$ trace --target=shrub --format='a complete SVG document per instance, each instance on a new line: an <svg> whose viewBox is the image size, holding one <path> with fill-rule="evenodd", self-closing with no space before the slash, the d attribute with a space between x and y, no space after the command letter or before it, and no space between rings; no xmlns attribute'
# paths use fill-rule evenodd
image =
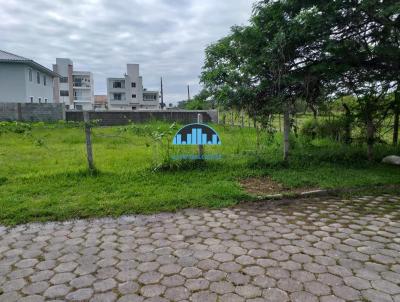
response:
<svg viewBox="0 0 400 302"><path fill-rule="evenodd" d="M308 138L314 139L317 138L330 138L336 141L345 141L345 135L346 123L344 118L340 117L340 118L330 120L326 119L321 120L313 119L309 119L305 121L301 130L301 134Z"/></svg>
<svg viewBox="0 0 400 302"><path fill-rule="evenodd" d="M20 134L28 134L30 133L32 129L32 125L28 123L18 122L0 122L0 134L8 132Z"/></svg>

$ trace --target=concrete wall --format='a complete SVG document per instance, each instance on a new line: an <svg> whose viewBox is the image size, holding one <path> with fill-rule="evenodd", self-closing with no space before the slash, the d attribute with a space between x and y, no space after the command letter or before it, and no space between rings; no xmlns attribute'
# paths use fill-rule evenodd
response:
<svg viewBox="0 0 400 302"><path fill-rule="evenodd" d="M57 121L65 119L65 115L64 104L60 104L52 103L48 104L26 103L0 103L0 121L28 121L26 122L35 121L33 122L41 121L50 122Z"/></svg>
<svg viewBox="0 0 400 302"><path fill-rule="evenodd" d="M139 123L145 123L154 120L160 120L170 122L177 122L185 124L197 122L197 117L198 113L203 113L203 122L209 122L218 123L218 114L216 110L204 111L158 111L90 111L89 114L91 120L100 120L100 125L104 126L123 125L129 124L130 122ZM83 111L66 111L66 121L72 121L79 122L83 121Z"/></svg>

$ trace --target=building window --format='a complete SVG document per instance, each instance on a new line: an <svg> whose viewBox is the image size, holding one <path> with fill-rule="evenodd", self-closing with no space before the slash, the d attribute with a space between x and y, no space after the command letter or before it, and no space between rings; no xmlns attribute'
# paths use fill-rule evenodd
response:
<svg viewBox="0 0 400 302"><path fill-rule="evenodd" d="M68 83L68 77L60 77L60 83Z"/></svg>
<svg viewBox="0 0 400 302"><path fill-rule="evenodd" d="M38 101L40 104L41 102L41 98L39 96Z"/></svg>
<svg viewBox="0 0 400 302"><path fill-rule="evenodd" d="M60 90L60 96L69 96L69 91L67 90Z"/></svg>
<svg viewBox="0 0 400 302"><path fill-rule="evenodd" d="M134 98L136 98L136 94L132 94L132 98L136 99Z"/></svg>
<svg viewBox="0 0 400 302"><path fill-rule="evenodd" d="M30 103L33 103L34 101L34 97L32 95L30 98L29 96Z"/></svg>
<svg viewBox="0 0 400 302"><path fill-rule="evenodd" d="M113 88L124 88L122 86L122 82L118 81L114 82L113 83Z"/></svg>
<svg viewBox="0 0 400 302"><path fill-rule="evenodd" d="M122 100L122 94L120 93L115 93L113 94L114 100Z"/></svg>
<svg viewBox="0 0 400 302"><path fill-rule="evenodd" d="M40 72L37 72L37 84L40 84Z"/></svg>
<svg viewBox="0 0 400 302"><path fill-rule="evenodd" d="M46 86L47 82L46 76L44 74L43 79L44 86Z"/></svg>
<svg viewBox="0 0 400 302"><path fill-rule="evenodd" d="M29 68L29 80L31 83L33 79L32 78L32 70L33 69Z"/></svg>
<svg viewBox="0 0 400 302"><path fill-rule="evenodd" d="M132 82L131 85L132 88L136 88L136 83L134 82Z"/></svg>
<svg viewBox="0 0 400 302"><path fill-rule="evenodd" d="M45 103L48 103L48 99L46 97L44 100Z"/></svg>

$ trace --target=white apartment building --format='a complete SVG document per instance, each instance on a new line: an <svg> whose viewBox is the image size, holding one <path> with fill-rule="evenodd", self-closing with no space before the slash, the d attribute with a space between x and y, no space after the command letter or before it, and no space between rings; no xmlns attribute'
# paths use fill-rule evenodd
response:
<svg viewBox="0 0 400 302"><path fill-rule="evenodd" d="M4 51L0 50L0 103L7 103L11 102L24 103L53 103L53 83L58 76L58 74L30 59L26 58Z"/></svg>
<svg viewBox="0 0 400 302"><path fill-rule="evenodd" d="M150 110L159 109L159 91L149 91L143 88L143 80L139 72L139 64L127 64L127 72L123 78L107 78L107 97L109 110Z"/></svg>
<svg viewBox="0 0 400 302"><path fill-rule="evenodd" d="M93 73L86 71L75 71L73 68L73 62L67 58L57 58L56 62L53 66L53 71L58 73L61 77L55 81L54 90L54 96L55 102L65 103L67 109L86 110L92 110L94 107L94 88Z"/></svg>

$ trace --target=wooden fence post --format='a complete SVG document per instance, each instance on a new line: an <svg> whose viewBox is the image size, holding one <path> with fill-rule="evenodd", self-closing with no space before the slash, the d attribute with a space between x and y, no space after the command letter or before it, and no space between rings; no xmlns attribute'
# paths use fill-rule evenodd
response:
<svg viewBox="0 0 400 302"><path fill-rule="evenodd" d="M242 110L241 115L241 127L244 128L244 114Z"/></svg>
<svg viewBox="0 0 400 302"><path fill-rule="evenodd" d="M232 110L231 112L231 125L233 128L234 124L234 114Z"/></svg>
<svg viewBox="0 0 400 302"><path fill-rule="evenodd" d="M278 113L279 127L279 132L282 132L282 126L281 119L281 115L282 114Z"/></svg>
<svg viewBox="0 0 400 302"><path fill-rule="evenodd" d="M198 151L199 159L204 159L204 147L203 145L199 145L198 147ZM203 122L203 116L200 112L198 115L198 124L202 124Z"/></svg>
<svg viewBox="0 0 400 302"><path fill-rule="evenodd" d="M90 123L89 112L85 111L83 112L85 129L86 143L87 157L89 170L91 173L95 171L95 167L94 165L92 149L91 132L91 127Z"/></svg>

